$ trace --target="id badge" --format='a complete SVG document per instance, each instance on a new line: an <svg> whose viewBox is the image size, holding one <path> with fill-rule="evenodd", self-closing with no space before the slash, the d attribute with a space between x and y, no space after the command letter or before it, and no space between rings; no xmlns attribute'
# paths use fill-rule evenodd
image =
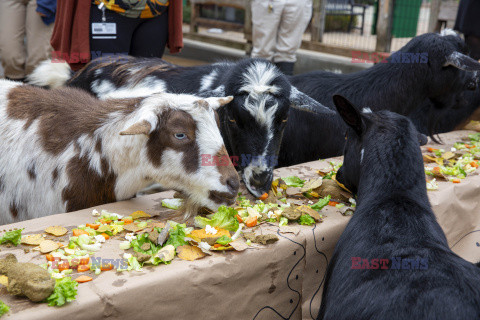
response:
<svg viewBox="0 0 480 320"><path fill-rule="evenodd" d="M92 23L92 38L95 39L108 39L116 39L116 34L117 32L116 27L116 23L110 23L102 22L100 23Z"/></svg>

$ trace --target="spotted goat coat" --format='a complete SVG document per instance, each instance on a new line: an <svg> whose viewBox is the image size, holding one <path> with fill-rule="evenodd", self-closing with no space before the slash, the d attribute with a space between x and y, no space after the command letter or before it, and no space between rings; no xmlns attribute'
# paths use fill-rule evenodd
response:
<svg viewBox="0 0 480 320"><path fill-rule="evenodd" d="M111 99L102 101L81 90L70 88L47 90L26 85L16 82L1 80L0 85L0 172L0 224L34 218L52 214L71 211L133 197L140 190L155 182L160 182L163 186L183 192L187 196L186 215L194 214L200 205L215 210L220 204L229 204L233 202L239 187L239 177L230 161L222 166L201 166L201 154L227 156L214 110L230 101L231 97L202 99L191 95L155 94L147 98Z"/></svg>

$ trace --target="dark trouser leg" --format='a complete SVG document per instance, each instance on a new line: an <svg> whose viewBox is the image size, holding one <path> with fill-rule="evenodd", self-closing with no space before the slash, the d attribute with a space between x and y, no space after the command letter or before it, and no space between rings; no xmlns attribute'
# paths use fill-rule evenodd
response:
<svg viewBox="0 0 480 320"><path fill-rule="evenodd" d="M480 59L480 37L475 36L471 35L465 35L465 41L468 46L470 49L470 55L473 59L478 60Z"/></svg>
<svg viewBox="0 0 480 320"><path fill-rule="evenodd" d="M142 21L133 33L130 49L130 55L141 57L156 57L161 58L163 55L167 41L168 33L168 10L162 14L154 18L146 19L142 19Z"/></svg>
<svg viewBox="0 0 480 320"><path fill-rule="evenodd" d="M109 10L105 10L106 23L116 23L116 33L99 33L100 27L97 31L92 29L92 23L103 23L102 18L102 11L96 6L92 4L90 12L90 48L92 56L92 60L96 58L103 57L103 58L114 55L128 55L132 36L136 26L142 21L139 19L125 17L115 12Z"/></svg>

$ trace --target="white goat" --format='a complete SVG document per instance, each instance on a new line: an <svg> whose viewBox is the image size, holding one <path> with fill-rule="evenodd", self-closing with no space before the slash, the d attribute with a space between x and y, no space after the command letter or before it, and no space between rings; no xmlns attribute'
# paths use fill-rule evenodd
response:
<svg viewBox="0 0 480 320"><path fill-rule="evenodd" d="M202 155L227 155L213 110L231 101L232 97L203 99L190 95L161 93L144 98L99 100L81 90L66 88L47 90L0 79L0 203L0 224L76 210L132 197L140 190L155 182L161 183L165 187L180 191L186 195L186 216L194 214L201 205L215 210L220 204L229 204L234 201L239 185L238 175L230 161L227 166L201 166Z"/></svg>

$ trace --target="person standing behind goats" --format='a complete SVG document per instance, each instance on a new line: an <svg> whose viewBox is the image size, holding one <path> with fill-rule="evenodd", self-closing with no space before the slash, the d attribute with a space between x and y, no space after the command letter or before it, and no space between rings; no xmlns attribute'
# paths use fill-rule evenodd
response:
<svg viewBox="0 0 480 320"><path fill-rule="evenodd" d="M56 10L56 0L0 0L0 59L4 70L4 74L7 79L18 81L23 81L27 75L32 72L38 63L49 58L51 51L51 47L49 41L52 34Z"/></svg>
<svg viewBox="0 0 480 320"><path fill-rule="evenodd" d="M264 58L275 63L280 70L287 75L292 75L296 58L296 52L301 44L303 34L310 21L312 13L312 0L253 0L251 5L252 11L252 22L253 26L252 31L253 47L251 55L253 57Z"/></svg>

